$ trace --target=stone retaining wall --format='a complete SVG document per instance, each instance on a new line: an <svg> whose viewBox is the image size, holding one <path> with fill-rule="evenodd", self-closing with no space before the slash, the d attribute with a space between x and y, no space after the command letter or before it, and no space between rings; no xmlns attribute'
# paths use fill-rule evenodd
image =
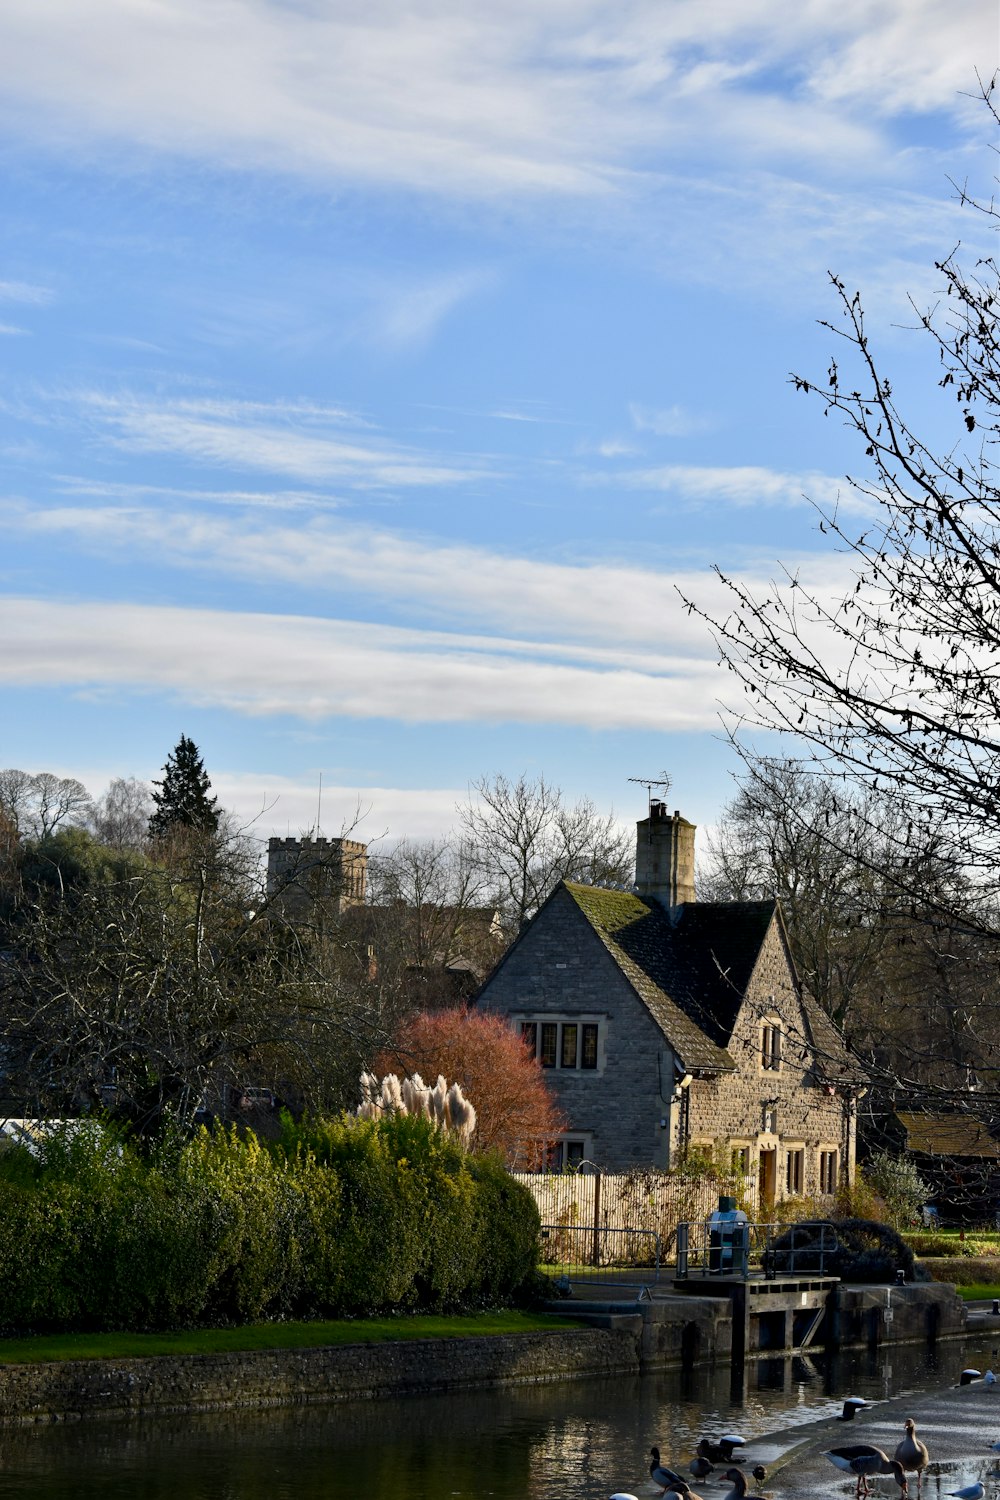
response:
<svg viewBox="0 0 1000 1500"><path fill-rule="evenodd" d="M14 1425L81 1418L307 1404L436 1392L463 1387L514 1385L639 1372L638 1340L632 1330L587 1328L504 1336L217 1354L0 1366L0 1424Z"/></svg>

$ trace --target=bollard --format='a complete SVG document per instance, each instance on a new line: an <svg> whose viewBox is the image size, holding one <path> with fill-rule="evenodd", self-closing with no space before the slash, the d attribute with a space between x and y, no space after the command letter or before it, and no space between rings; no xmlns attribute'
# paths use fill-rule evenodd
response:
<svg viewBox="0 0 1000 1500"><path fill-rule="evenodd" d="M995 1316L1000 1316L1000 1299L994 1297L992 1307L992 1314Z"/></svg>

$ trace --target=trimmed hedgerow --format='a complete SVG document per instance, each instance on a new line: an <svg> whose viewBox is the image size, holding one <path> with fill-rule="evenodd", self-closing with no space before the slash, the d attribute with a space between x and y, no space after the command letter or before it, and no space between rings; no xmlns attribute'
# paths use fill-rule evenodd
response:
<svg viewBox="0 0 1000 1500"><path fill-rule="evenodd" d="M153 1330L207 1323L243 1323L272 1317L364 1315L399 1309L445 1309L472 1303L513 1301L533 1277L539 1218L531 1194L510 1179L499 1162L467 1156L460 1145L425 1119L400 1116L381 1121L321 1120L286 1126L281 1142L271 1148L237 1131L205 1134L152 1158L140 1155L126 1139L93 1121L76 1122L29 1149L17 1147L0 1156L0 1250L6 1270L0 1293L0 1328L8 1332L53 1329Z"/></svg>

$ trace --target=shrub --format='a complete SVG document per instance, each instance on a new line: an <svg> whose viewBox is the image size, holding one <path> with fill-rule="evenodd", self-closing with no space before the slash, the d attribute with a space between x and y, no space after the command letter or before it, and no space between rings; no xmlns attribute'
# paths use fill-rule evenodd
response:
<svg viewBox="0 0 1000 1500"><path fill-rule="evenodd" d="M444 1308L472 1299L510 1298L533 1276L537 1251L538 1213L531 1193L511 1180L498 1160L470 1159L455 1138L422 1118L399 1116L375 1122L351 1118L286 1126L282 1143L270 1150L249 1133L221 1131L140 1156L125 1139L90 1122L35 1151L17 1147L0 1158L0 1250L5 1267L0 1326L9 1332L51 1328L153 1329L204 1320L245 1321L289 1314L357 1314L416 1306Z"/></svg>
<svg viewBox="0 0 1000 1500"><path fill-rule="evenodd" d="M885 1219L897 1229L903 1229L919 1222L920 1208L933 1196L931 1188L921 1178L914 1163L909 1158L880 1151L868 1159L864 1166L864 1181L874 1189L885 1205Z"/></svg>

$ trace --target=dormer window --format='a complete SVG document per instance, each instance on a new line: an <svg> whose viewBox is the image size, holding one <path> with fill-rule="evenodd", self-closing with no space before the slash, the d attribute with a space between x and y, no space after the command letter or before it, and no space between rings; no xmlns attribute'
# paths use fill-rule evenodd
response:
<svg viewBox="0 0 1000 1500"><path fill-rule="evenodd" d="M780 1022L770 1019L763 1023L761 1030L761 1066L764 1071L779 1071L781 1066L782 1040L782 1032Z"/></svg>

